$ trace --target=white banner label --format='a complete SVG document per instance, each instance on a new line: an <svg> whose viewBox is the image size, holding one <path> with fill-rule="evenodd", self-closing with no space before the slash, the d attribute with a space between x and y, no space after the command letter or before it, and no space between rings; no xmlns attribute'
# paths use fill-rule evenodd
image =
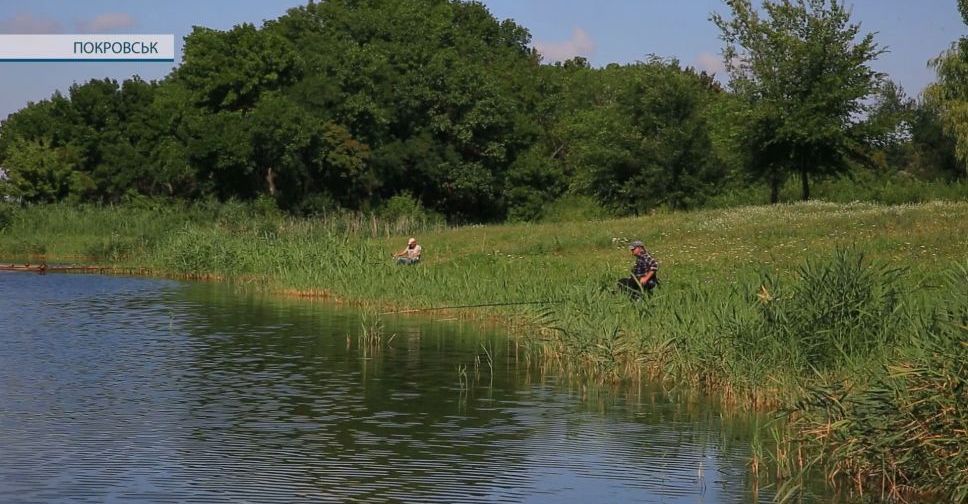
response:
<svg viewBox="0 0 968 504"><path fill-rule="evenodd" d="M58 34L44 35L0 34L0 61L143 61L174 62L174 34L132 34L126 35Z"/></svg>

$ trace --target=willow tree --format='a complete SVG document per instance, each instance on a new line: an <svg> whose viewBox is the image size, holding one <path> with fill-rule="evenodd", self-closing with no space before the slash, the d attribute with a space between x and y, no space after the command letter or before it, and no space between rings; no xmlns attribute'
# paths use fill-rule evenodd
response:
<svg viewBox="0 0 968 504"><path fill-rule="evenodd" d="M963 37L952 45L950 49L931 62L938 75L938 82L930 86L926 93L928 101L939 108L945 132L954 138L957 157L965 174L968 174L968 37ZM968 25L968 0L958 0L958 6L965 24Z"/></svg>
<svg viewBox="0 0 968 504"><path fill-rule="evenodd" d="M884 51L874 41L873 33L861 34L861 24L851 22L851 11L839 0L765 0L759 10L748 0L727 0L729 18L715 12L711 18L720 30L724 46L723 54L731 79L730 86L750 104L750 117L743 126L752 174L767 181L771 188L771 202L778 201L779 186L791 175L800 175L803 200L810 196L809 177L846 172L851 157L861 151L861 137L854 132L862 115L865 98L873 94L883 77L868 65Z"/></svg>

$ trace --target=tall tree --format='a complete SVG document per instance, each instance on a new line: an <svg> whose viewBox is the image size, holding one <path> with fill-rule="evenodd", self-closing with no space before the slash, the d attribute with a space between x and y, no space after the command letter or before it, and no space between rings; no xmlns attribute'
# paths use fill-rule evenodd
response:
<svg viewBox="0 0 968 504"><path fill-rule="evenodd" d="M411 193L427 206L459 220L489 220L503 217L507 211L503 198L508 168L534 141L531 113L537 60L528 46L531 37L526 30L510 21L498 22L481 3L448 0L370 1L329 0L291 9L286 15L264 27L290 41L304 63L306 75L284 92L317 119L339 126L369 150L368 162L383 183L373 187L373 204L399 193Z"/></svg>
<svg viewBox="0 0 968 504"><path fill-rule="evenodd" d="M681 69L677 61L652 58L647 62L624 66L612 65L604 69L586 71L596 84L598 92L593 99L567 118L563 133L566 149L565 162L575 167L572 183L573 190L593 196L612 211L622 214L634 214L661 206L673 209L696 207L722 178L722 163L716 158L709 134L709 125L704 114L718 94L702 76L689 69Z"/></svg>
<svg viewBox="0 0 968 504"><path fill-rule="evenodd" d="M791 174L800 175L803 200L810 197L809 177L844 172L862 140L853 130L859 114L864 110L864 99L874 92L882 76L868 66L883 50L874 41L873 34L861 35L860 24L850 22L850 10L840 0L766 0L758 10L750 0L726 0L730 13L730 18L714 12L712 19L719 29L725 45L723 54L731 79L731 87L749 102L752 112L747 134L752 173L767 180L771 187L771 201L777 202L779 185Z"/></svg>

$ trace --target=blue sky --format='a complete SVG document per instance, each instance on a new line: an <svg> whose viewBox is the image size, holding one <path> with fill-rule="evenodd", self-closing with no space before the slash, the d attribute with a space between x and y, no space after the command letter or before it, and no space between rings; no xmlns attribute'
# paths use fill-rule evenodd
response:
<svg viewBox="0 0 968 504"><path fill-rule="evenodd" d="M686 64L722 73L721 45L716 28L708 20L710 12L726 10L721 0L484 0L493 14L500 19L511 18L531 31L535 46L549 59L583 55L595 65L632 62L653 54L676 58ZM196 25L225 29L242 22L257 23L278 17L289 8L305 3L301 0L185 0L149 1L91 0L81 2L62 0L35 0L29 3L10 0L0 0L0 33L175 33L177 57L181 51L181 39ZM953 0L853 0L854 19L861 22L864 30L878 32L877 41L890 50L873 65L903 85L911 96L920 92L934 77L926 63L966 32ZM167 63L0 63L0 120L30 102L49 97L56 89L65 90L71 83L106 77L121 79L137 74L148 80L164 77L173 67Z"/></svg>

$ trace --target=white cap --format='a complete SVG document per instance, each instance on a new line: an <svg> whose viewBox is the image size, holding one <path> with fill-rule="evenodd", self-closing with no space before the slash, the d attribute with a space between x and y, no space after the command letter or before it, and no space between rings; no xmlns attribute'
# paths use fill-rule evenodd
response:
<svg viewBox="0 0 968 504"><path fill-rule="evenodd" d="M416 239L411 237L408 241L408 245L417 243L416 242Z"/></svg>

